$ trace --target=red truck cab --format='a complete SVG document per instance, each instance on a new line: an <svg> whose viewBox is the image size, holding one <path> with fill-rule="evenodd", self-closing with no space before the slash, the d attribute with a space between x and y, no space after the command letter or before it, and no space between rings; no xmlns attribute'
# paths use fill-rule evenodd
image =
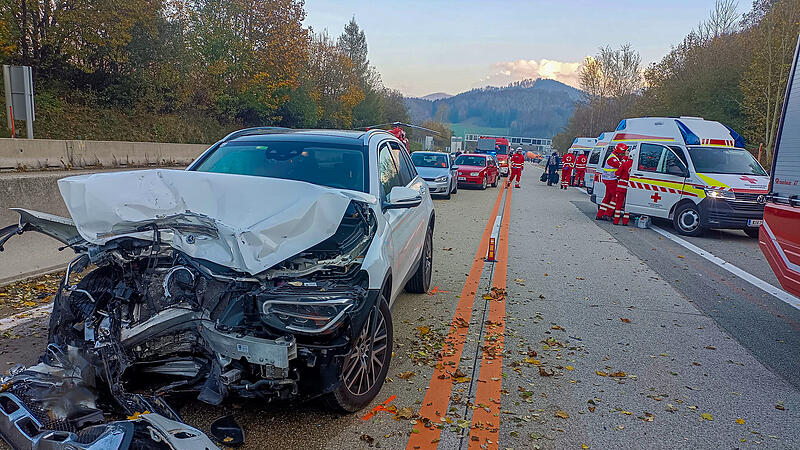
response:
<svg viewBox="0 0 800 450"><path fill-rule="evenodd" d="M759 241L761 249L783 288L794 295L800 297L800 74L798 74L798 56L800 52L800 38L795 53L794 62L791 69L774 151L769 194L765 199L764 221L760 228Z"/></svg>
<svg viewBox="0 0 800 450"><path fill-rule="evenodd" d="M479 138L476 153L483 154L490 154L494 156L498 164L501 176L508 176L509 172L509 156L510 144L507 138L501 138L481 136Z"/></svg>

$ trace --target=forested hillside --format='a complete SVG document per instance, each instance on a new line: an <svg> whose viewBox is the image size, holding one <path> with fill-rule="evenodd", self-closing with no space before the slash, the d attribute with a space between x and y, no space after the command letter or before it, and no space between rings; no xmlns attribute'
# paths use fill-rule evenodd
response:
<svg viewBox="0 0 800 450"><path fill-rule="evenodd" d="M441 122L456 123L466 123L477 127L507 128L510 135L541 137L548 138L561 131L572 115L576 103L581 97L580 91L557 81L546 79L537 79L518 82L504 87L489 87L468 91L452 97L431 101L414 98L406 98L406 105L414 122L434 119Z"/></svg>
<svg viewBox="0 0 800 450"><path fill-rule="evenodd" d="M733 128L746 138L748 148L766 167L770 166L772 154L789 72L800 29L800 0L755 0L750 11L742 15L738 13L738 2L734 0L718 0L711 14L659 61L642 70L637 52L630 44L616 50L604 46L596 56L585 59L581 74L584 102L575 112L564 132L554 138L554 147L565 150L576 136L593 136L615 128L620 119L627 117L691 115L719 121Z"/></svg>
<svg viewBox="0 0 800 450"><path fill-rule="evenodd" d="M385 88L368 60L366 37L354 20L345 25L343 32L337 39L304 27L305 9L303 0L225 0L101 0L85 1L57 0L7 0L0 2L0 64L31 65L34 70L36 111L35 136L39 138L72 138L176 142L212 142L231 130L247 126L269 126L350 128L395 120L408 120L401 93ZM0 136L9 136L4 126Z"/></svg>

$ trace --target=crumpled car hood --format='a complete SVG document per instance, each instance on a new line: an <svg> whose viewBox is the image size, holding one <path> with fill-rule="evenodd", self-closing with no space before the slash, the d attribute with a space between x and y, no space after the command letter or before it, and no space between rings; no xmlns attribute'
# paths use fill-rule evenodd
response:
<svg viewBox="0 0 800 450"><path fill-rule="evenodd" d="M328 188L304 182L251 176L175 170L156 169L84 175L64 178L58 181L60 191L72 218L81 236L90 243L101 245L122 236L133 236L152 240L154 223L160 229L162 241L194 258L204 259L240 271L255 275L317 244L334 235L351 200L358 200L372 204L378 202L374 196L358 192Z"/></svg>

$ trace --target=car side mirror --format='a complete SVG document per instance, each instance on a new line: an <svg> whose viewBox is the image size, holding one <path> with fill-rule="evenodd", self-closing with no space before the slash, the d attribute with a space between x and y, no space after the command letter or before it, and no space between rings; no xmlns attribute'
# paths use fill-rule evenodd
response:
<svg viewBox="0 0 800 450"><path fill-rule="evenodd" d="M460 167L459 166L454 164L455 165L451 165L451 169L456 170Z"/></svg>
<svg viewBox="0 0 800 450"><path fill-rule="evenodd" d="M422 196L416 190L403 186L394 186L390 192L388 203L384 204L384 209L397 209L410 208L418 206L422 203Z"/></svg>

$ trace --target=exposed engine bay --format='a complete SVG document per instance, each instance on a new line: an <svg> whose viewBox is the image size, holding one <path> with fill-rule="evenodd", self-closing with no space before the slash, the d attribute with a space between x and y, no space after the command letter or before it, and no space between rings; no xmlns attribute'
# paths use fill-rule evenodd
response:
<svg viewBox="0 0 800 450"><path fill-rule="evenodd" d="M353 356L359 336L379 311L380 293L369 287L367 272L361 267L378 225L369 204L351 199L333 235L255 275L189 254L173 242L191 245L195 240L212 239L218 230L207 216L187 211L130 224L103 238L101 245L87 241L70 219L20 209L21 224L0 231L0 248L11 237L26 231L39 231L60 240L76 252L55 299L49 327L48 348L36 366L15 368L2 381L0 396L0 433L16 448L130 448L135 443L141 448L217 448L202 432L183 423L169 402L175 399L195 398L215 406L230 396L276 400L304 400L329 394L340 385L342 368ZM70 285L70 274L88 272L78 284Z"/></svg>

